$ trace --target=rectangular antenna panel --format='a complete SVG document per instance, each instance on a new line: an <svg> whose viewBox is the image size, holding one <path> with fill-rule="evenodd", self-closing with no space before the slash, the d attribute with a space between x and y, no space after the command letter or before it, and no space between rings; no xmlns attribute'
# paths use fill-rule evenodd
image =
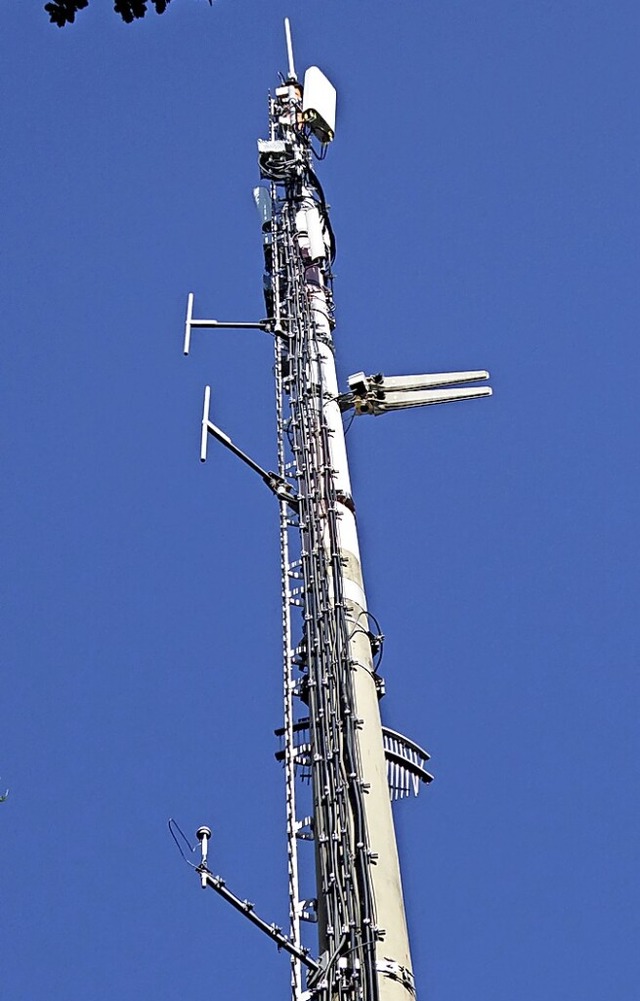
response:
<svg viewBox="0 0 640 1001"><path fill-rule="evenodd" d="M317 260L326 256L326 250L319 210L316 208L306 210L307 228L309 243L309 252L312 260Z"/></svg>
<svg viewBox="0 0 640 1001"><path fill-rule="evenodd" d="M316 137L323 143L331 142L335 133L336 109L336 90L327 78L318 67L312 66L307 69L304 79L303 100L303 117Z"/></svg>
<svg viewBox="0 0 640 1001"><path fill-rule="evenodd" d="M257 186L253 190L254 200L259 213L263 230L268 228L272 217L272 206L271 197L269 191L264 187Z"/></svg>

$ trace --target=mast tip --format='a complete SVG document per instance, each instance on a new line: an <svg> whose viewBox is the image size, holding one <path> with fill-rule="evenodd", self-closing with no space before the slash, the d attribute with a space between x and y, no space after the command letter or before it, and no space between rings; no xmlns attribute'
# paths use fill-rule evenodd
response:
<svg viewBox="0 0 640 1001"><path fill-rule="evenodd" d="M287 51L288 69L288 79L290 80L297 81L297 76L295 70L290 20L287 16L284 20L285 38Z"/></svg>

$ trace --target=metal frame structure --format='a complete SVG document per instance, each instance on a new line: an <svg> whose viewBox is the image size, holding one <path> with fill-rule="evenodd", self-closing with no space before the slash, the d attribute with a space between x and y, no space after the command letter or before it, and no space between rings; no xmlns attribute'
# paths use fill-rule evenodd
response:
<svg viewBox="0 0 640 1001"><path fill-rule="evenodd" d="M334 355L333 261L336 247L324 193L314 170L314 155L323 158L334 131L335 92L320 70L312 66L301 85L296 75L289 25L285 22L289 71L269 100L269 138L258 142L262 186L254 192L262 220L267 318L251 324L193 319L193 294L188 301L184 349L188 354L193 327L251 327L271 333L274 344L277 433L277 470L264 470L209 419L210 391L206 388L202 422L201 460L205 461L209 435L225 445L260 476L278 499L282 595L283 725L277 731L285 778L289 935L255 915L252 904L235 896L207 867L208 827L197 831L203 857L197 869L203 886L215 889L291 954L291 1001L410 1001L415 996L391 801L415 793L432 778L424 767L429 755L420 746L381 724L379 703L385 687L377 671L383 636L367 608L343 425L344 411L360 415L488 395L490 388L458 385L487 379L484 371L393 378L359 373L349 379L349 392L339 392ZM306 842L313 842L315 885L308 897L302 896L300 854ZM304 921L317 925L319 959L312 959L301 934Z"/></svg>

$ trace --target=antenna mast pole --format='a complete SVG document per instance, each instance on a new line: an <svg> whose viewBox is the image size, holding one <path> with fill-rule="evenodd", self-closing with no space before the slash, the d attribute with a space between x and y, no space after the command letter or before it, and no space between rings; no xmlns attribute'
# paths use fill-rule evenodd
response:
<svg viewBox="0 0 640 1001"><path fill-rule="evenodd" d="M308 907L298 899L298 836L305 819L296 816L295 772L307 767L313 790L312 828L317 881L317 918L326 997L388 1001L413 998L414 989L399 867L390 801L372 648L334 357L332 275L334 241L323 191L312 168L311 130L325 142L333 138L335 93L318 69L307 74L304 93L296 78L287 23L289 77L270 103L270 140L260 151L261 174L270 182L271 219L265 234L267 289L274 319L277 387L279 472L297 493L300 508L295 518L286 504L281 502L281 539L285 652L285 709L284 756L286 780L292 939L299 935L299 921ZM299 645L292 648L292 613L298 609ZM292 985L295 997L301 997L295 960ZM292 594L291 581L299 581L298 596Z"/></svg>
<svg viewBox="0 0 640 1001"><path fill-rule="evenodd" d="M383 638L367 607L342 415L349 409L359 415L488 395L489 388L450 388L487 378L483 371L392 378L359 374L349 378L350 392L339 392L334 353L333 267L335 242L324 193L313 168L313 153L322 158L335 133L335 90L317 66L306 71L303 86L296 77L289 21L285 21L288 75L269 100L269 139L258 141L260 174L265 184L254 191L262 221L267 319L253 324L228 324L267 330L274 338L278 469L269 473L243 453L209 418L209 390L205 392L201 454L204 460L209 433L229 448L264 480L279 500L282 591L283 698L284 714L279 755L285 775L290 936L258 919L251 919L291 954L291 1001L414 1001L415 991L391 803L432 779L423 767L428 755L418 745L382 725L379 704L385 688L376 668ZM203 887L211 886L242 910L243 905L206 866L206 852L198 869ZM319 960L310 960L302 941L302 923L317 923ZM191 327L224 326L217 321L193 320L193 296L189 296L184 353L190 348ZM308 899L301 896L300 884L312 869L315 888ZM301 856L308 841L314 842L313 861Z"/></svg>

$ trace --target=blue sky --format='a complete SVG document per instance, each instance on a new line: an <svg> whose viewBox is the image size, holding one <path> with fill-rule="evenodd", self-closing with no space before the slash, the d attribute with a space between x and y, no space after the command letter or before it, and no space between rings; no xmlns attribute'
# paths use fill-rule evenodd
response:
<svg viewBox="0 0 640 1001"><path fill-rule="evenodd" d="M126 26L99 0L62 31L50 25L37 0L5 0L0 66L4 471L1 494L4 531L3 671L0 775L11 796L0 808L3 933L2 986L9 1001L287 998L287 960L211 893L203 894L166 834L169 815L190 831L203 822L215 828L211 866L270 919L286 923L283 795L272 730L280 724L277 510L265 487L213 442L206 467L198 462L202 386L213 385L212 417L267 468L275 462L270 341L256 332L198 333L188 360L180 355L186 293L196 292L196 314L248 320L262 316L260 233L250 191L258 178L254 141L266 131L266 94L285 65L281 18L292 18L298 67L318 63L339 88L338 135L321 172L337 237L338 360L342 377L362 369L393 374L489 367L493 399L354 422L349 438L370 605L386 632L384 721L428 747L436 780L416 802L400 803L396 812L419 995L436 1001L637 998L638 496L637 444L640 8L627 0L505 0L381 3L174 0L166 14Z"/></svg>

